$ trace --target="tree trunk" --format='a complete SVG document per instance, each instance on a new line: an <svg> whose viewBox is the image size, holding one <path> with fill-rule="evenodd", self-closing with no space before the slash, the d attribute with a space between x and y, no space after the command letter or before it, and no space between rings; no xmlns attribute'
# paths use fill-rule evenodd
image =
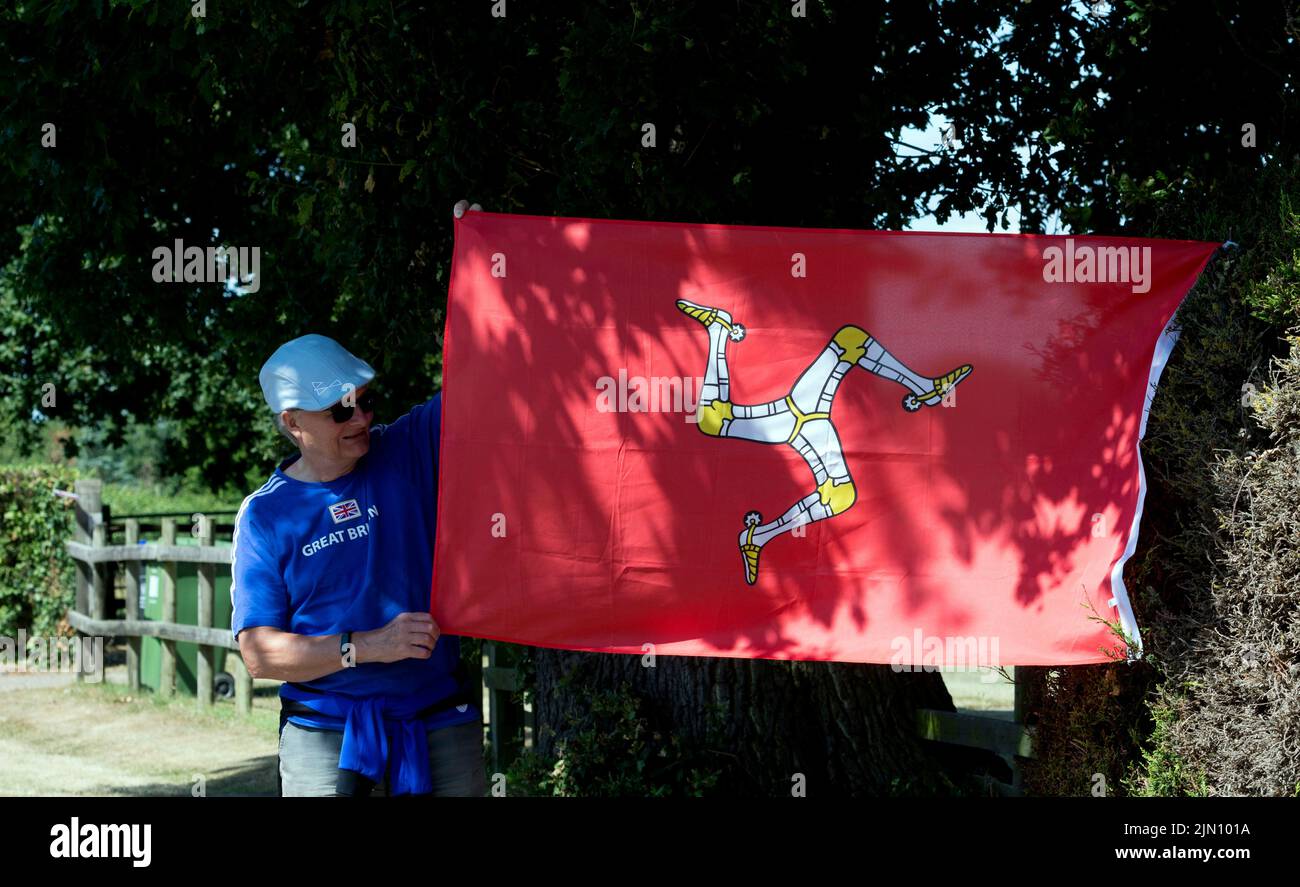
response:
<svg viewBox="0 0 1300 887"><path fill-rule="evenodd" d="M557 755L560 743L592 728L589 703L594 690L616 690L625 682L652 730L676 738L702 754L721 775L717 792L745 796L789 796L801 773L807 796L855 796L888 794L896 778L909 793L937 783L937 763L916 735L916 708L953 709L952 702L939 673L895 673L884 665L659 656L654 667L644 667L641 656L585 653L536 648L532 651L536 683L534 701L537 729L537 750L548 759ZM712 734L708 728L711 703L720 717Z"/></svg>

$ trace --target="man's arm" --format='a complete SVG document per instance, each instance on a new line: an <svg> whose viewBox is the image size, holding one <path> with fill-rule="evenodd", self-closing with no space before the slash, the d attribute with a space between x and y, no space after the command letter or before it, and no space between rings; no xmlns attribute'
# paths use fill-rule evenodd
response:
<svg viewBox="0 0 1300 887"><path fill-rule="evenodd" d="M245 628L238 636L240 651L252 677L297 682L308 682L339 671L348 666L340 652L341 635L313 636L296 634L268 626ZM382 628L352 633L353 652L351 665L369 662L391 662L409 658L427 659L431 655L440 632L430 613L408 612L400 614Z"/></svg>
<svg viewBox="0 0 1300 887"><path fill-rule="evenodd" d="M241 654L252 677L297 682L306 682L340 671L344 666L339 650L341 635L321 636L299 635L267 626L247 628L240 633L238 640Z"/></svg>

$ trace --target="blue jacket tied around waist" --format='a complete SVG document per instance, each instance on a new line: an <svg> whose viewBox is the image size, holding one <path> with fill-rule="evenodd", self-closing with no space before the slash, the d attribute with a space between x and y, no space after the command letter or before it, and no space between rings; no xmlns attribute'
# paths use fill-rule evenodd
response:
<svg viewBox="0 0 1300 887"><path fill-rule="evenodd" d="M338 770L358 774L370 783L379 783L391 765L391 794L429 794L433 788L429 765L426 723L420 712L440 701L436 693L398 697L382 695L356 699L334 694L305 691L287 682L281 689L281 697L312 709L315 714L292 714L287 720L302 726L341 730L343 734ZM340 778L340 794L352 794L343 787L347 780Z"/></svg>

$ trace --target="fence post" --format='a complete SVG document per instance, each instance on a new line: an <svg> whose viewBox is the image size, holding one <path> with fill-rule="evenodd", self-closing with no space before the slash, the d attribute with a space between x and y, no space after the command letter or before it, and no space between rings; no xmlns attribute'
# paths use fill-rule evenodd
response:
<svg viewBox="0 0 1300 887"><path fill-rule="evenodd" d="M1029 728L1036 725L1047 669L1040 666L1015 666L1014 679L1014 720L1023 728ZM1023 792L1023 766L1019 758L1012 757L1013 787L1016 792Z"/></svg>
<svg viewBox="0 0 1300 887"><path fill-rule="evenodd" d="M236 691L236 706L240 714L247 715L251 713L253 690L253 680L242 657L242 653L237 649L234 658L234 675Z"/></svg>
<svg viewBox="0 0 1300 887"><path fill-rule="evenodd" d="M90 619L104 619L104 603L113 591L108 582L108 564L103 562L91 563L90 604ZM103 514L90 513L95 515L95 524L90 533L91 548L102 549L107 542L108 528L103 521ZM78 679L84 679L82 670L77 670Z"/></svg>
<svg viewBox="0 0 1300 887"><path fill-rule="evenodd" d="M126 560L125 565L125 619L136 620L140 618L140 612L138 592L141 573L141 563L136 560ZM137 635L127 637L127 668L128 686L131 691L138 692L140 688L140 672L141 638ZM136 546L139 541L139 520L129 517L125 523L125 543L129 546Z"/></svg>
<svg viewBox="0 0 1300 887"><path fill-rule="evenodd" d="M93 544L93 531L102 506L102 481L92 478L75 480L74 491L76 495L75 528L75 541L88 545ZM92 611L91 599L97 571L92 564L77 560L75 612L89 615ZM79 683L83 681L83 675L79 669L74 679Z"/></svg>
<svg viewBox="0 0 1300 887"><path fill-rule="evenodd" d="M101 564L104 593L101 606L101 618L112 619L116 617L115 600L115 589L118 566L113 560ZM113 546L113 533L111 519L111 507L106 503L101 506L101 517L100 522L103 528L103 544L107 546Z"/></svg>
<svg viewBox="0 0 1300 887"><path fill-rule="evenodd" d="M89 615L92 619L101 620L105 618L106 581L106 565L100 561L91 565L91 573L90 606ZM106 544L106 528L101 521L96 521L91 533L91 544L93 548L103 548Z"/></svg>
<svg viewBox="0 0 1300 887"><path fill-rule="evenodd" d="M500 772L517 758L521 744L519 734L522 724L522 709L513 703L512 694L519 689L518 670L497 665L500 649L496 641L484 641L483 645L487 655L488 663L484 673L484 684L489 689L488 721L493 770Z"/></svg>
<svg viewBox="0 0 1300 887"><path fill-rule="evenodd" d="M488 641L478 641L478 655L466 664L466 680L475 703L482 711L486 719L487 713L484 701L484 684L483 659ZM462 639L462 657L464 657L464 646L467 642Z"/></svg>
<svg viewBox="0 0 1300 887"><path fill-rule="evenodd" d="M252 704L254 693L254 682L244 660L236 638L236 646L233 652L233 664L232 669L236 695L236 709L242 715L250 715L252 710ZM232 534L231 564L232 576L232 590L234 581L233 570L234 566L233 533ZM223 663L230 664L230 651L225 651ZM239 517L236 512L236 522Z"/></svg>
<svg viewBox="0 0 1300 887"><path fill-rule="evenodd" d="M211 708L214 700L214 678L216 671L216 648L209 645L200 645L198 649L196 681L197 706L201 709ZM204 628L211 628L213 620L215 575L215 565L211 563L198 563L197 568L197 624ZM200 548L211 548L214 542L214 527L212 519L199 512L197 526Z"/></svg>
<svg viewBox="0 0 1300 887"><path fill-rule="evenodd" d="M161 643L159 695L164 698L171 698L175 692L176 652L175 642L167 639L160 639ZM175 561L166 561L162 563L163 571L163 593L161 621L175 624L177 612L177 567ZM176 519L171 517L162 519L161 543L166 546L174 546L176 542Z"/></svg>

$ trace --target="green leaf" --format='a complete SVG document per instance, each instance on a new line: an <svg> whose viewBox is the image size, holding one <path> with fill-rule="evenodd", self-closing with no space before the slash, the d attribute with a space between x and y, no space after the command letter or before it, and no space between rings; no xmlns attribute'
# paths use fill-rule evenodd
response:
<svg viewBox="0 0 1300 887"><path fill-rule="evenodd" d="M298 197L295 202L298 209L296 220L299 226L306 227L309 225L316 197L314 193Z"/></svg>

